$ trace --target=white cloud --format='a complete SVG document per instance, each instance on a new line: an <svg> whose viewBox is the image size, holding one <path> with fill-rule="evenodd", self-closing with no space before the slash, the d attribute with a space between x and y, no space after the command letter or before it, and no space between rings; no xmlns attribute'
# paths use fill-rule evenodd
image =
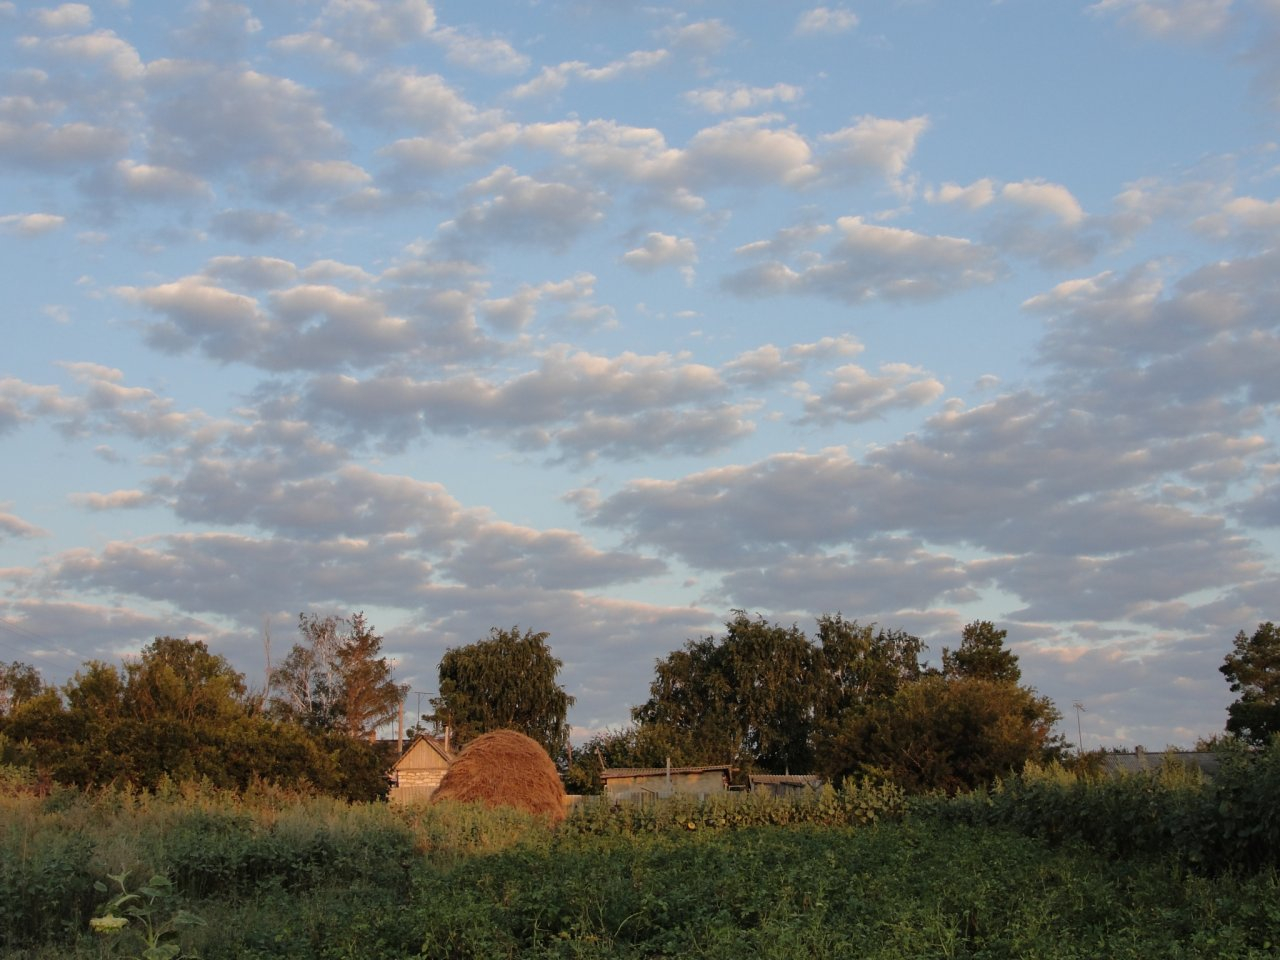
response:
<svg viewBox="0 0 1280 960"><path fill-rule="evenodd" d="M1059 184L1038 180L1032 180L1005 184L1001 191L1001 196L1012 203L1033 211L1048 213L1068 225L1076 225L1083 221L1085 214L1079 203L1067 188Z"/></svg>
<svg viewBox="0 0 1280 960"><path fill-rule="evenodd" d="M316 94L294 80L236 68L217 68L202 64L170 65L148 70L148 85L154 93L152 160L156 164L207 176L242 165L321 160L341 146L344 137L325 116L325 110Z"/></svg>
<svg viewBox="0 0 1280 960"><path fill-rule="evenodd" d="M954 183L946 183L935 189L926 190L925 199L932 203L957 204L971 210L978 209L989 205L996 197L995 183L989 178L983 178L963 187Z"/></svg>
<svg viewBox="0 0 1280 960"><path fill-rule="evenodd" d="M358 73L365 66L365 62L358 54L346 49L333 38L316 31L305 32L286 35L270 40L268 45L271 49L289 55L308 56L348 74Z"/></svg>
<svg viewBox="0 0 1280 960"><path fill-rule="evenodd" d="M6 538L13 538L28 539L48 536L47 532L15 515L0 509L0 541Z"/></svg>
<svg viewBox="0 0 1280 960"><path fill-rule="evenodd" d="M633 51L625 57L600 67L593 67L582 61L567 61L554 66L544 67L537 77L512 89L510 96L518 100L550 96L559 93L565 89L571 79L579 79L594 83L612 82L630 74L641 73L652 69L668 60L671 54L665 50Z"/></svg>
<svg viewBox="0 0 1280 960"><path fill-rule="evenodd" d="M428 0L328 0L316 24L316 30L329 31L344 45L363 53L384 51L429 36L435 25L435 13Z"/></svg>
<svg viewBox="0 0 1280 960"><path fill-rule="evenodd" d="M715 114L738 113L758 109L775 103L792 103L803 95L803 89L792 84L778 83L770 87L750 87L739 83L685 92L685 101L706 112Z"/></svg>
<svg viewBox="0 0 1280 960"><path fill-rule="evenodd" d="M71 495L72 502L92 511L102 511L143 508L157 502L154 496L142 490L130 489L124 489L105 493L87 493Z"/></svg>
<svg viewBox="0 0 1280 960"><path fill-rule="evenodd" d="M886 412L897 409L913 409L933 403L945 392L942 383L919 367L898 363L887 363L880 365L878 375L871 374L861 366L849 364L837 368L831 375L831 382L822 393L805 392L803 396L804 412L801 422L827 424L839 422L858 423L883 417Z"/></svg>
<svg viewBox="0 0 1280 960"><path fill-rule="evenodd" d="M162 201L186 198L207 197L211 192L209 185L202 178L190 173L163 166L136 162L126 159L122 159L115 164L111 180L112 186L132 198Z"/></svg>
<svg viewBox="0 0 1280 960"><path fill-rule="evenodd" d="M877 174L891 180L901 178L915 150L918 139L928 129L929 119L923 115L904 120L898 120L863 115L854 125L820 136L819 141L823 146L821 165L824 172L844 176L864 176L868 174Z"/></svg>
<svg viewBox="0 0 1280 960"><path fill-rule="evenodd" d="M1088 7L1089 12L1096 14L1114 14L1131 23L1147 34L1159 37L1176 37L1194 39L1213 35L1221 31L1226 24L1233 6L1233 0L1101 0Z"/></svg>
<svg viewBox="0 0 1280 960"><path fill-rule="evenodd" d="M531 61L528 56L519 52L506 40L499 37L483 37L452 27L442 27L431 33L431 39L445 47L447 60L452 63L485 73L501 75L523 73L528 69Z"/></svg>
<svg viewBox="0 0 1280 960"><path fill-rule="evenodd" d="M66 32L76 30L86 30L91 27L93 20L92 10L88 5L77 3L66 3L54 8L40 8L33 10L31 15L41 28L53 32Z"/></svg>
<svg viewBox="0 0 1280 960"><path fill-rule="evenodd" d="M30 213L28 214L16 214L0 215L0 229L26 237L36 237L52 232L64 225L66 219L60 215L45 213Z"/></svg>
<svg viewBox="0 0 1280 960"><path fill-rule="evenodd" d="M713 56L719 53L735 39L736 35L732 28L719 19L711 19L672 27L663 31L663 36L673 51L698 58L703 58Z"/></svg>
<svg viewBox="0 0 1280 960"><path fill-rule="evenodd" d="M670 265L688 267L697 262L697 248L693 240L657 232L651 232L646 237L641 246L628 251L620 258L623 263L639 270L648 271Z"/></svg>
<svg viewBox="0 0 1280 960"><path fill-rule="evenodd" d="M799 36L810 35L830 35L848 32L857 27L859 19L855 13L841 7L834 8L819 6L802 13L795 26L794 33Z"/></svg>
<svg viewBox="0 0 1280 960"><path fill-rule="evenodd" d="M596 190L557 182L545 182L520 174L508 167L503 167L469 186L468 194L484 197L463 210L441 228L466 242L504 242L522 245L544 245L562 249L583 232L603 220L607 197Z"/></svg>
<svg viewBox="0 0 1280 960"><path fill-rule="evenodd" d="M906 229L867 224L861 217L842 217L837 221L840 237L827 258L807 256L796 269L776 259L731 274L723 281L727 290L742 296L763 296L787 294L811 294L855 304L874 299L897 300L925 300L938 298L968 287L992 283L1000 274L1002 268L991 249L963 238L927 235Z"/></svg>

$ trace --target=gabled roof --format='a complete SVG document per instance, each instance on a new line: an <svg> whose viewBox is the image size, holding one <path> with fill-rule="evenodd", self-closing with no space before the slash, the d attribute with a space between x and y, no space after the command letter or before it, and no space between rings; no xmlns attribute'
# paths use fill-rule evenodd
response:
<svg viewBox="0 0 1280 960"><path fill-rule="evenodd" d="M614 778L650 777L666 776L669 771L672 775L701 773L719 771L729 776L732 769L730 765L709 765L705 766L671 767L641 768L606 768L601 770L600 776L602 780Z"/></svg>
<svg viewBox="0 0 1280 960"><path fill-rule="evenodd" d="M418 734L406 746L402 754L392 766L393 771L398 770L416 746L421 743L434 752L447 764L451 764L455 758L455 754L451 751L447 750L441 742L435 738L424 734Z"/></svg>

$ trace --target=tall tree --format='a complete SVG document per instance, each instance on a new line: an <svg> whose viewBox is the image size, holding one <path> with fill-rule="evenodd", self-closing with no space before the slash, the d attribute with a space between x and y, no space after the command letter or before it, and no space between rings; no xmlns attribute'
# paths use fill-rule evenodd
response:
<svg viewBox="0 0 1280 960"><path fill-rule="evenodd" d="M6 665L0 663L0 718L4 717L17 707L39 695L43 689L43 683L38 672L33 666L18 661L14 661Z"/></svg>
<svg viewBox="0 0 1280 960"><path fill-rule="evenodd" d="M772 772L806 771L812 761L812 737L816 714L816 695L820 685L821 657L801 630L794 625L786 627L734 610L722 638L708 637L692 640L657 663L648 701L633 710L633 720L654 740L667 742L674 757L685 762L725 763Z"/></svg>
<svg viewBox="0 0 1280 960"><path fill-rule="evenodd" d="M1003 646L1008 631L997 629L991 621L972 621L964 627L960 647L953 652L944 647L942 658L943 662L942 674L949 678L964 678L989 680L994 682L1017 684L1022 678L1017 656Z"/></svg>
<svg viewBox="0 0 1280 960"><path fill-rule="evenodd" d="M281 665L270 672L273 711L312 730L336 730L354 737L372 736L378 726L394 718L408 686L395 684L391 665L380 653L384 637L376 634L361 612L348 618L299 614L299 630L305 641L294 645Z"/></svg>
<svg viewBox="0 0 1280 960"><path fill-rule="evenodd" d="M540 743L553 758L562 755L568 742L567 711L574 702L557 681L562 662L552 654L547 642L549 633L526 630L522 635L517 625L508 630L493 628L488 638L460 647L447 649L439 665L439 694L431 700L435 721L451 728L461 744L482 733L500 729L516 729Z"/></svg>
<svg viewBox="0 0 1280 960"><path fill-rule="evenodd" d="M1280 627L1269 621L1259 624L1251 637L1240 631L1235 638L1232 653L1228 654L1219 670L1226 677L1232 692L1240 695L1228 708L1227 730L1235 736L1252 743L1263 744L1275 733L1280 733Z"/></svg>
<svg viewBox="0 0 1280 960"><path fill-rule="evenodd" d="M921 659L925 647L920 639L902 630L878 628L873 624L861 625L855 620L847 620L838 614L818 617L818 640L821 646L823 670L820 711L826 721L835 720L849 711L857 711L893 696L902 685L917 681L923 674Z"/></svg>

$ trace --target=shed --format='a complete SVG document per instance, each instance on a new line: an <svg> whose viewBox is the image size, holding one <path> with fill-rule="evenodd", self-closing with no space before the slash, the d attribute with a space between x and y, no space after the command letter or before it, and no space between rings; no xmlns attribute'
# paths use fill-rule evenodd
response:
<svg viewBox="0 0 1280 960"><path fill-rule="evenodd" d="M691 795L703 799L712 794L725 792L728 788L732 768L728 765L644 768L604 768L600 774L606 797L615 802L651 800L676 794Z"/></svg>
<svg viewBox="0 0 1280 960"><path fill-rule="evenodd" d="M749 774L748 779L749 789L753 792L758 792L775 796L793 796L804 791L817 790L822 784L821 778L815 775L797 775Z"/></svg>
<svg viewBox="0 0 1280 960"><path fill-rule="evenodd" d="M425 734L419 734L409 744L389 772L391 787L388 798L391 803L425 802L429 800L439 785L454 758L453 754L443 742Z"/></svg>

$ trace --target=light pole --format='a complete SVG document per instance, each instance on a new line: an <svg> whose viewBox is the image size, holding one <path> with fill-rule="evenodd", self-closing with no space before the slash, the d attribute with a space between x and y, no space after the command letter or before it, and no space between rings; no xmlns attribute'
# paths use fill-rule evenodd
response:
<svg viewBox="0 0 1280 960"><path fill-rule="evenodd" d="M1078 737L1078 741L1077 752L1078 756L1082 756L1083 752L1083 744L1081 720L1081 714L1086 711L1084 706L1079 700L1073 701L1073 706L1077 713Z"/></svg>

